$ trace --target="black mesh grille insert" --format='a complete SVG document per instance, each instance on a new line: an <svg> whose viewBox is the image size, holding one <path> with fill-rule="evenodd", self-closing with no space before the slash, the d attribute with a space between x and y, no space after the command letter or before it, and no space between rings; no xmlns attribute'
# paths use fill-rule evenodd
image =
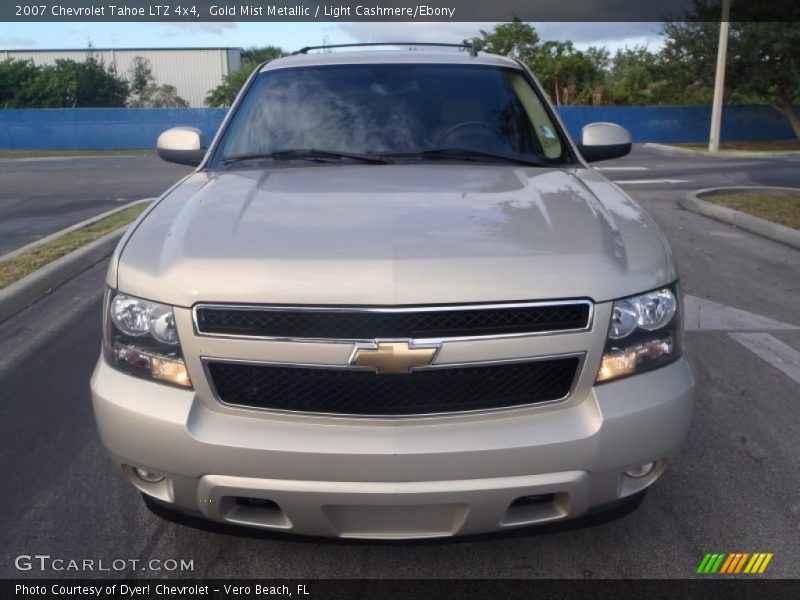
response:
<svg viewBox="0 0 800 600"><path fill-rule="evenodd" d="M229 404L259 408L322 413L364 415L404 415L450 412L506 407L550 401L565 397L569 392L580 362L576 356L530 362L420 370L405 374L379 374L369 371L245 364L241 363L209 362L208 369L220 400Z"/></svg>
<svg viewBox="0 0 800 600"><path fill-rule="evenodd" d="M503 308L470 308L447 310L426 310L411 312L381 312L333 311L306 309L296 311L283 309L227 307L199 307L196 312L199 333L297 338L365 340L380 338L436 338L546 332L587 328L590 312L589 303L582 303Z"/></svg>

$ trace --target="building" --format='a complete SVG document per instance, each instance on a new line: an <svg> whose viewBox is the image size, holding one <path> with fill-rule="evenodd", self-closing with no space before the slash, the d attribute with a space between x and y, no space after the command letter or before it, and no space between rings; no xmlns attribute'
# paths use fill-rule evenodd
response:
<svg viewBox="0 0 800 600"><path fill-rule="evenodd" d="M178 95L187 101L191 107L203 107L208 92L219 85L225 75L237 70L241 67L241 48L125 48L109 49L91 48L92 54L106 63L115 67L118 74L129 79L134 59L140 57L149 60L154 77L158 85L166 84L175 86ZM52 64L59 59L86 60L89 49L71 50L26 50L0 50L0 60L8 59L31 60L37 65Z"/></svg>

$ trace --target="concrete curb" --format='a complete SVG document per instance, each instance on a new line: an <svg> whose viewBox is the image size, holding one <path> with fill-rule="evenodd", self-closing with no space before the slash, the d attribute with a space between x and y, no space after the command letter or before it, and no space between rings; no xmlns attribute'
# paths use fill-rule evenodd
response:
<svg viewBox="0 0 800 600"><path fill-rule="evenodd" d="M54 261L3 289L0 292L0 322L4 321L28 306L78 274L101 261L112 254L118 242L130 225L126 225Z"/></svg>
<svg viewBox="0 0 800 600"><path fill-rule="evenodd" d="M707 156L713 158L728 158L732 157L747 158L783 158L800 157L800 151L771 151L767 152L747 151L724 150L714 154L704 151L696 150L656 143L644 143L644 147L656 149L679 154Z"/></svg>
<svg viewBox="0 0 800 600"><path fill-rule="evenodd" d="M736 187L709 188L688 193L685 197L678 200L679 205L691 211L740 228L795 248L800 250L800 230L795 229L719 205L700 199L704 195L719 192L754 191L787 191L800 193L800 189L794 188L757 186L749 187L736 186Z"/></svg>
<svg viewBox="0 0 800 600"><path fill-rule="evenodd" d="M49 235L8 253L4 255L0 256L0 263L14 258L26 252L56 239L75 230L88 226L105 218L123 211L139 204L156 200L156 197L137 200L120 206L95 216Z"/></svg>

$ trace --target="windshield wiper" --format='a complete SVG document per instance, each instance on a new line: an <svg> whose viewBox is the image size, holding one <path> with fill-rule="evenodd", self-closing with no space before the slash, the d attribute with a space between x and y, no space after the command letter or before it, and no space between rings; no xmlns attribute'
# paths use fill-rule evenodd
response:
<svg viewBox="0 0 800 600"><path fill-rule="evenodd" d="M350 159L372 164L390 164L391 162L387 158L380 156L313 149L290 149L288 150L282 150L265 153L247 153L224 156L222 160L224 164L229 164L251 160L265 159L282 160L331 160Z"/></svg>
<svg viewBox="0 0 800 600"><path fill-rule="evenodd" d="M438 148L404 152L393 152L381 153L380 156L385 156L401 158L444 159L450 158L467 160L488 159L498 160L531 166L547 166L541 162L489 152L469 149L465 148Z"/></svg>

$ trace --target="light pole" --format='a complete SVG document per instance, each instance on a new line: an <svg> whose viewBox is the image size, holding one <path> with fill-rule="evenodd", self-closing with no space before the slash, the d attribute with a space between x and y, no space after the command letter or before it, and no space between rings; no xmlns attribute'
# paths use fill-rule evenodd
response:
<svg viewBox="0 0 800 600"><path fill-rule="evenodd" d="M709 152L718 152L720 139L722 109L724 90L724 83L726 63L727 45L729 34L729 28L730 8L731 0L722 0L722 9L715 80L711 125L709 143Z"/></svg>

